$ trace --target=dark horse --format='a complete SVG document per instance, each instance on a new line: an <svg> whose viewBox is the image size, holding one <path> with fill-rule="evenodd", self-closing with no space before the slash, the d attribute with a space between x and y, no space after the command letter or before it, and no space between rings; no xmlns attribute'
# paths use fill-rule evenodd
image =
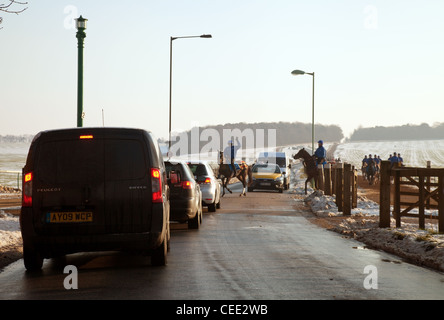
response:
<svg viewBox="0 0 444 320"><path fill-rule="evenodd" d="M303 163L307 177L306 181L305 182L305 194L307 194L307 183L313 179L314 179L314 187L317 188L317 183L318 171L316 163L314 157L309 154L303 147L297 154L293 155L293 158L297 160L302 158L303 159Z"/></svg>
<svg viewBox="0 0 444 320"><path fill-rule="evenodd" d="M238 178L241 182L243 186L243 190L240 196L246 196L246 187L251 185L252 181L252 174L251 167L245 164L241 165L241 169L235 172L231 169L229 164L223 164L223 153L221 150L219 153L220 158L219 169L219 177L221 177L223 188L223 192L222 196L226 195L225 194L225 188L231 193L233 192L228 188L229 181L233 178Z"/></svg>
<svg viewBox="0 0 444 320"><path fill-rule="evenodd" d="M374 161L370 161L370 163L365 167L364 167L366 170L366 174L365 176L368 181L369 181L369 185L371 185L374 183L376 174L376 165Z"/></svg>

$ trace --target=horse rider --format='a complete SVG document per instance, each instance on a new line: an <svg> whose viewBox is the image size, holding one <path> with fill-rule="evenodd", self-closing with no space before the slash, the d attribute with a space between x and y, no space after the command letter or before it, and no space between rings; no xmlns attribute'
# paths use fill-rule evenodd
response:
<svg viewBox="0 0 444 320"><path fill-rule="evenodd" d="M397 155L399 166L404 166L403 163L403 159L400 154L399 152Z"/></svg>
<svg viewBox="0 0 444 320"><path fill-rule="evenodd" d="M368 163L367 164L368 157L367 159L367 155L365 155L362 161L362 167L366 167Z"/></svg>
<svg viewBox="0 0 444 320"><path fill-rule="evenodd" d="M237 152L241 147L238 136L237 138L236 136L237 145L234 145L232 140L228 140L228 145L224 150L224 163L228 163L231 170L236 174L236 171L241 168L235 163L234 162Z"/></svg>
<svg viewBox="0 0 444 320"><path fill-rule="evenodd" d="M326 158L327 160L327 154L326 150L323 146L323 140L319 140L318 143L318 147L315 152L314 154L316 162L316 165L320 164L324 165L327 164Z"/></svg>
<svg viewBox="0 0 444 320"><path fill-rule="evenodd" d="M389 159L389 160L391 163L391 167L392 169L395 165L396 168L398 161L399 163L399 160L397 156L397 154L395 151L392 156Z"/></svg>
<svg viewBox="0 0 444 320"><path fill-rule="evenodd" d="M376 156L376 154L374 158L376 168L376 172L379 172L380 168L381 161L380 156Z"/></svg>

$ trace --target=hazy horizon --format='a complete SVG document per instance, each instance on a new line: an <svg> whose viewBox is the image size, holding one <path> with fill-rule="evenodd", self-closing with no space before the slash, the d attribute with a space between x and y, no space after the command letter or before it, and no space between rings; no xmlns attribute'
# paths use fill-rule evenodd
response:
<svg viewBox="0 0 444 320"><path fill-rule="evenodd" d="M212 35L211 39L177 39L173 41L172 100L172 131L186 131L196 125L203 126L237 122L294 121L312 123L312 75L291 76L291 72L296 69L315 74L315 123L340 126L347 138L357 127L388 126L426 123L431 125L443 115L444 45L442 41L444 2L439 0L403 0L362 2L353 0L328 1L270 0L217 1L191 0L145 1L137 0L126 3L98 0L93 2L84 0L69 1L29 0L25 11L17 15L0 12L3 21L0 32L0 56L2 75L0 79L0 134L34 134L43 130L76 126L77 110L77 43L74 19L81 15L88 20L84 48L84 126L104 126L135 127L150 130L158 137L168 138L170 37Z"/></svg>

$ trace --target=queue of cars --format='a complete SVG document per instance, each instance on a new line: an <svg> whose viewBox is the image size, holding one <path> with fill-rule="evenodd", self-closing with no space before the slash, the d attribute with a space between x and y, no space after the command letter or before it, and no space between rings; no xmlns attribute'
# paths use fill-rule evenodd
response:
<svg viewBox="0 0 444 320"><path fill-rule="evenodd" d="M151 256L151 264L156 265L166 265L170 239L170 221L187 222L190 229L197 229L202 221L202 204L209 206L210 212L220 205L220 196L209 192L220 193L217 180L212 170L202 170L199 163L195 166L182 161L164 160L156 140L151 133L140 129L116 128L73 128L44 131L37 134L31 143L23 173L23 186L20 224L23 242L23 256L25 268L31 271L41 269L44 259L72 253L90 251L129 251Z"/></svg>
<svg viewBox="0 0 444 320"><path fill-rule="evenodd" d="M157 142L151 133L141 129L103 128L78 128L43 131L37 134L32 141L23 171L23 186L20 222L23 244L23 256L25 268L32 271L41 269L44 259L72 253L88 251L129 251L151 256L152 265L166 265L170 241L170 221L187 223L189 229L198 229L203 219L202 207L207 206L209 212L215 212L221 203L221 184L217 176L218 166L210 162L164 159ZM253 182L249 189L272 189L282 192L288 182L289 177L276 161L260 157L259 162L253 166Z"/></svg>

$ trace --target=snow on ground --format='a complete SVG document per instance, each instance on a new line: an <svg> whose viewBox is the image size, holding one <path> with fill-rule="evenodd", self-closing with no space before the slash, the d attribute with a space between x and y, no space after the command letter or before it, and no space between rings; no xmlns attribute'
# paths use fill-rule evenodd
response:
<svg viewBox="0 0 444 320"><path fill-rule="evenodd" d="M8 248L21 244L22 239L21 238L21 234L19 225L19 221L18 217L7 213L6 210L0 210L0 253Z"/></svg>
<svg viewBox="0 0 444 320"><path fill-rule="evenodd" d="M379 228L379 204L359 195L357 208L352 209L352 214L348 217L343 219L334 230L342 234L350 236L374 249L379 249L399 256L410 262L420 265L426 266L440 271L444 271L444 234L437 234L437 224L426 223L425 230L418 229L418 223L416 218L414 223L401 222L401 228L395 228L395 221L392 217L391 228ZM307 194L309 195L305 197L305 180L302 165L295 165L296 184L292 192L304 196L305 203L309 205L312 211L316 216L325 218L332 217L343 217L342 212L338 212L338 209L335 203L335 197L326 195L321 191L314 191L308 183ZM436 214L436 212L429 212L429 214Z"/></svg>
<svg viewBox="0 0 444 320"><path fill-rule="evenodd" d="M358 207L352 210L352 215L344 219L335 227L336 231L354 238L364 243L371 248L383 250L399 256L411 262L433 268L444 272L444 234L437 234L436 224L427 224L425 230L419 230L417 222L413 223L402 222L401 228L378 228L379 204L362 197L358 197ZM316 216L327 219L331 217L342 217L342 213L338 211L334 197L325 195L320 191L314 191L308 184L308 196L305 195L305 180L302 165L296 160L293 166L293 175L292 180L294 184L291 193L301 198L309 205ZM0 254L13 246L21 246L21 236L18 217L8 214L7 209L2 209L0 213ZM293 148L287 148L286 153L290 155L296 152ZM393 219L392 226L396 225Z"/></svg>

